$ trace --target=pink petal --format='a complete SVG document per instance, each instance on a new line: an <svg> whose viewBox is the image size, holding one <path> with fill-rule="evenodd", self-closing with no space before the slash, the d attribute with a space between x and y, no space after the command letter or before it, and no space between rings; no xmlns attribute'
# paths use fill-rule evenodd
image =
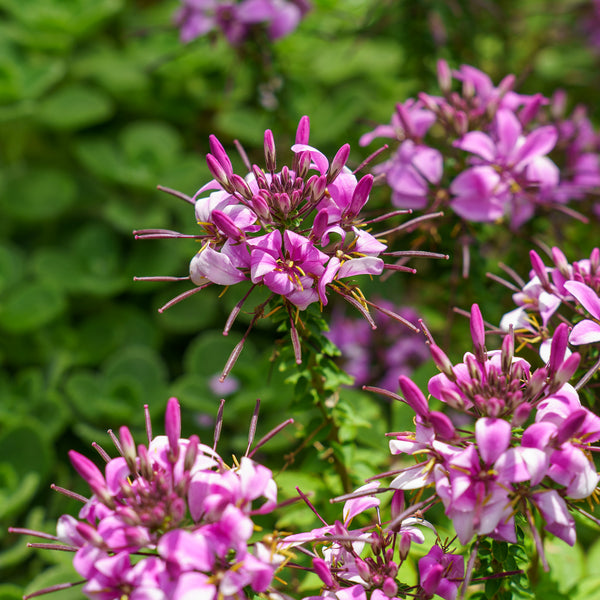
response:
<svg viewBox="0 0 600 600"><path fill-rule="evenodd" d="M510 423L501 419L485 418L481 418L476 422L475 429L475 433L480 455L485 463L489 465L493 464L507 449L510 443L512 431Z"/></svg>
<svg viewBox="0 0 600 600"><path fill-rule="evenodd" d="M574 281L566 281L564 286L570 294L574 296L577 301L596 319L600 319L600 299L596 293L588 286L582 282Z"/></svg>
<svg viewBox="0 0 600 600"><path fill-rule="evenodd" d="M600 342L600 325L590 320L585 320L576 324L571 332L569 339L569 342L574 345L588 344L593 343Z"/></svg>
<svg viewBox="0 0 600 600"><path fill-rule="evenodd" d="M493 162L496 156L496 148L492 139L486 134L480 131L472 131L467 133L461 138L453 143L453 146L457 147L465 151L473 153L490 162Z"/></svg>

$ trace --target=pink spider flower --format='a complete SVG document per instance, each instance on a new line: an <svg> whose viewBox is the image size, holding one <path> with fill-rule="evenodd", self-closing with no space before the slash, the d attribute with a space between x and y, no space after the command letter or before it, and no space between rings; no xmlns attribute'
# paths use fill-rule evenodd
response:
<svg viewBox="0 0 600 600"><path fill-rule="evenodd" d="M269 590L276 571L284 564L286 557L270 539L251 543L254 532L253 515L271 512L277 503L277 489L270 470L252 460L252 454L271 434L231 468L227 467L215 449L200 443L197 437L181 438L181 419L179 403L172 397L167 404L165 423L166 435L153 437L146 406L148 445L136 445L128 429L122 426L118 437L112 436L120 456L111 459L103 449L95 446L106 462L104 472L89 459L75 451L69 453L72 464L90 487L93 495L88 499L63 489L66 495L84 502L78 518L63 514L57 525L57 537L28 530L13 530L22 533L44 537L57 543L41 544L43 548L74 551L73 565L83 580L83 593L91 599L116 600L125 596L137 600L153 597L162 600L176 600L201 596L243 600L247 591L259 593ZM219 421L215 430L215 447L221 426ZM248 453L253 441L253 427L249 438ZM278 427L273 433L290 423L291 419ZM34 595L55 589L49 588ZM76 584L63 584L65 588Z"/></svg>
<svg viewBox="0 0 600 600"><path fill-rule="evenodd" d="M438 545L434 545L426 555L419 559L418 567L420 578L420 584L429 599L435 594L447 600L455 600L457 596L458 590L463 581L465 572L463 556L447 552Z"/></svg>
<svg viewBox="0 0 600 600"><path fill-rule="evenodd" d="M396 597L399 587L401 565L408 555L412 542L423 543L425 539L422 532L416 525L426 526L436 531L433 526L423 519L410 516L411 509L404 510L404 494L400 491L395 492L390 505L391 520L354 530L348 528L352 520L366 510L380 506L379 498L374 495L380 492L378 482L369 482L350 494L336 500L346 499L343 510L343 522L337 521L332 525L325 525L308 532L288 536L282 542L296 547L311 541L314 548L321 547L321 555L307 551L313 560L313 570L323 582L323 589L320 596L313 596L309 598L368 598L378 600ZM309 501L305 498L310 507L315 511Z"/></svg>
<svg viewBox="0 0 600 600"><path fill-rule="evenodd" d="M181 41L187 43L216 29L220 29L232 46L239 46L249 37L253 29L258 27L264 29L271 40L275 40L290 33L296 28L306 12L310 9L310 3L306 0L183 0L183 5L176 13L174 19L180 30Z"/></svg>
<svg viewBox="0 0 600 600"><path fill-rule="evenodd" d="M480 212L481 208L468 193L463 193L463 187L456 184L450 188L455 197L451 204L454 210L465 217L477 220L493 221L498 218L497 203L505 206L504 211L508 211L511 216L511 225L515 228L530 218L534 212L535 197L528 193L528 189L534 187L542 192L557 185L559 180L559 172L557 166L546 156L557 142L557 132L553 126L541 126L525 136L521 124L513 112L507 109L500 109L496 112L492 135L479 131L469 131L453 144L456 148L475 154L477 158L473 159L474 165L482 165L476 173L487 185L487 192L481 200L489 206L488 211ZM459 176L465 179L471 171L467 170Z"/></svg>
<svg viewBox="0 0 600 600"><path fill-rule="evenodd" d="M255 307L250 325L228 360L221 376L223 381L233 367L256 320L283 307L289 318L288 325L296 362L301 363L301 334L309 335L298 313L313 304L326 305L333 291L360 311L372 328L376 327L368 308L372 306L416 331L417 327L390 311L379 307L366 299L354 280L361 275L380 275L384 269L416 272L402 264L385 263L384 256L415 256L414 252L389 252L387 245L381 238L397 228L379 234L371 231L372 223L384 221L390 215L382 215L367 221L363 215L373 184L373 176L369 174L358 179L347 166L350 150L349 144L344 144L331 160L309 143L310 125L308 117L302 117L297 129L291 166L278 167L274 137L270 129L264 132L265 168L250 164L244 151L238 146L247 170L245 177L234 173L232 161L216 136L209 136L210 152L207 156L207 165L214 179L199 188L193 199L175 190L162 189L194 205L199 233L191 235L160 229L135 231L136 237L146 239L171 238L193 238L202 245L190 262L188 277L144 277L136 279L160 281L191 280L196 287L184 292L166 304L161 311L211 285L231 286L247 284L242 299L236 304L227 321L223 333L228 334L244 304L256 288L265 287L270 293L266 299ZM418 255L442 258L446 255L423 252Z"/></svg>

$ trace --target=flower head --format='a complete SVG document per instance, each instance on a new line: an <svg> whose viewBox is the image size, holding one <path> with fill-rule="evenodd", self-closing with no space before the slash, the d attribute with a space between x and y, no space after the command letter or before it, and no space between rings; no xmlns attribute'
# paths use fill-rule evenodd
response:
<svg viewBox="0 0 600 600"><path fill-rule="evenodd" d="M384 269L415 271L407 267L383 262L388 247L381 235L370 231L371 222L365 219L363 212L373 185L373 176L369 174L359 179L346 165L350 149L348 143L342 146L331 161L309 143L310 126L308 117L302 117L298 126L291 165L279 167L273 134L269 129L264 134L265 169L247 163L247 174L243 177L234 173L231 159L216 137L210 135L207 164L214 179L201 187L193 198L167 190L193 204L200 233L190 236L163 230L148 230L135 232L138 238L193 237L202 245L191 261L189 278L197 287L170 301L163 309L203 288L214 285L229 286L245 283L251 286L230 316L224 331L226 335L252 290L260 286L269 291L268 299L255 308L251 326L268 311L273 312L283 307L289 316L289 326L297 362L301 362L300 346L297 328L299 312L314 304L326 305L333 291L359 309L373 327L374 323L369 314L369 303L353 280L360 275L380 275ZM245 335L223 375L227 374L243 345ZM378 222L384 220L385 214L372 220ZM159 277L143 279L180 279Z"/></svg>
<svg viewBox="0 0 600 600"><path fill-rule="evenodd" d="M232 46L240 46L255 28L263 28L270 40L275 40L292 32L312 5L306 0L182 0L182 6L173 18L180 29L181 42L189 42L196 38L207 34L216 29L220 29Z"/></svg>
<svg viewBox="0 0 600 600"><path fill-rule="evenodd" d="M92 494L88 500L65 490L66 494L85 501L77 518L63 514L57 525L56 545L49 544L44 547L72 550L74 568L84 580L83 593L91 599L114 600L124 597L141 598L149 594L154 598L178 600L189 596L246 599L246 591L263 592L268 589L276 571L287 558L269 538L259 541L250 541L254 533L253 515L271 512L277 503L277 488L270 470L246 456L229 468L214 449L200 442L197 436L181 438L181 421L179 403L172 397L167 404L165 423L166 435L153 437L147 411L148 444L136 445L129 430L121 426L119 437L113 437L121 456L111 459L103 449L98 448L106 463L102 471L89 459L74 450L69 453L72 464L90 487ZM34 531L24 530L20 532L36 535Z"/></svg>

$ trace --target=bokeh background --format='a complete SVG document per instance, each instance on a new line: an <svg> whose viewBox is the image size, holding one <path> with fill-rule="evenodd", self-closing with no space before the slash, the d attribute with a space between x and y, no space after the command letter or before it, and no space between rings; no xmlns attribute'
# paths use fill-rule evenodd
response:
<svg viewBox="0 0 600 600"><path fill-rule="evenodd" d="M295 32L273 43L258 37L235 49L218 32L182 45L172 19L180 4L174 0L0 0L0 600L11 600L46 585L75 579L69 556L27 549L25 539L5 533L9 524L52 531L57 517L75 506L48 487L53 483L85 493L66 459L70 447L92 456L91 440L110 448L106 429L127 424L142 436L144 404L149 404L156 431L161 431L166 398L176 395L183 407L185 435L194 432L210 442L220 397L227 396L221 454L244 453L248 424L257 397L262 400L259 436L290 415L297 423L264 447L260 459L277 474L283 498L293 495L295 484L314 493L313 501L336 518L340 507L330 508L328 499L341 489L328 457L338 449L312 443L320 416L295 403L299 388L288 382L294 370L277 356L284 341L268 322L258 324L226 386L219 389L215 380L250 319L244 314L229 337L221 335L226 316L240 296L209 288L159 315L157 308L187 288L186 284L133 282L133 276L184 275L197 246L193 240L134 241L133 229L166 228L194 234L194 214L189 204L155 189L159 184L193 195L210 177L204 158L211 132L232 152L238 139L252 160L261 161L263 131L272 128L281 154L288 157L298 119L305 114L311 118L311 142L330 157L346 141L352 145L350 164L357 166L369 153L357 145L360 136L391 117L395 104L424 91L437 94L436 61L444 57L453 68L466 63L485 71L496 83L509 73L516 74L518 92L551 95L558 88L566 90L569 108L584 104L593 123L600 125L600 10L596 2L568 0L317 0ZM533 221L517 235L493 225L478 226L472 248L470 277L462 278L457 241L447 227L420 247L450 254L450 261L416 261L418 275L399 274L363 285L368 292L417 311L454 359L469 348L468 322L451 310L478 301L488 321L495 324L511 305L510 293L484 276L502 261L527 276L529 251L540 238L548 245L559 243L571 261L586 257L600 240L598 220L585 225L560 214ZM355 441L345 459L357 484L386 467L388 455L384 432L405 428L408 414L382 399L346 386L343 440ZM550 552L553 574L538 586L540 597L600 599L600 585L577 596L573 586L596 571L600 553L593 529L584 530L575 549ZM313 515L300 505L278 516L277 528L311 526ZM415 381L424 382L436 369L427 361L414 372ZM383 207L389 200L389 189L376 188L372 202ZM414 231L396 244L409 249L420 234ZM56 595L65 600L82 597L76 588Z"/></svg>

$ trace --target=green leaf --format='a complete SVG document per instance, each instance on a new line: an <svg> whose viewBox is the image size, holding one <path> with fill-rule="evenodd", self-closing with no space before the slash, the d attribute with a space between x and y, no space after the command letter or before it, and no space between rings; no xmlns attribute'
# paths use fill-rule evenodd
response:
<svg viewBox="0 0 600 600"><path fill-rule="evenodd" d="M24 257L22 252L16 247L5 245L0 245L0 293L16 284L24 275Z"/></svg>
<svg viewBox="0 0 600 600"><path fill-rule="evenodd" d="M7 519L13 517L26 509L29 503L38 489L41 482L40 474L34 472L28 472L23 477L18 479L17 487L13 489L4 489L4 486L0 486L0 519ZM0 468L8 466L0 463Z"/></svg>
<svg viewBox="0 0 600 600"><path fill-rule="evenodd" d="M22 600L23 594L23 590L19 587L15 585L11 584L0 584L0 600Z"/></svg>
<svg viewBox="0 0 600 600"><path fill-rule="evenodd" d="M4 214L23 221L46 221L57 217L73 204L76 200L77 188L72 175L57 169L41 167L41 168L20 169L7 177L4 192L0 198L0 208Z"/></svg>
<svg viewBox="0 0 600 600"><path fill-rule="evenodd" d="M559 591L566 594L583 578L585 570L585 557L582 548L577 543L571 548L567 547L563 541L557 538L547 538L543 547L550 567L550 572L552 579L557 583Z"/></svg>
<svg viewBox="0 0 600 600"><path fill-rule="evenodd" d="M52 284L36 281L29 283L24 283L9 291L0 303L0 327L11 333L21 333L30 332L44 326L55 319L66 309L66 303L63 294Z"/></svg>
<svg viewBox="0 0 600 600"><path fill-rule="evenodd" d="M66 67L63 61L42 56L22 55L11 48L6 46L0 49L0 104L15 102L22 100L31 100L37 98L64 76ZM18 113L33 114L33 104L23 104ZM9 118L13 116L10 112L4 115L0 112L0 118L5 117Z"/></svg>
<svg viewBox="0 0 600 600"><path fill-rule="evenodd" d="M0 436L0 460L10 459L10 463L19 478L24 478L28 473L35 472L44 477L49 471L54 459L54 453L42 426L28 419L22 419L16 425L8 426Z"/></svg>
<svg viewBox="0 0 600 600"><path fill-rule="evenodd" d="M106 121L113 113L112 101L105 93L88 85L72 84L60 88L41 103L36 114L38 120L45 125L58 130L75 130Z"/></svg>

